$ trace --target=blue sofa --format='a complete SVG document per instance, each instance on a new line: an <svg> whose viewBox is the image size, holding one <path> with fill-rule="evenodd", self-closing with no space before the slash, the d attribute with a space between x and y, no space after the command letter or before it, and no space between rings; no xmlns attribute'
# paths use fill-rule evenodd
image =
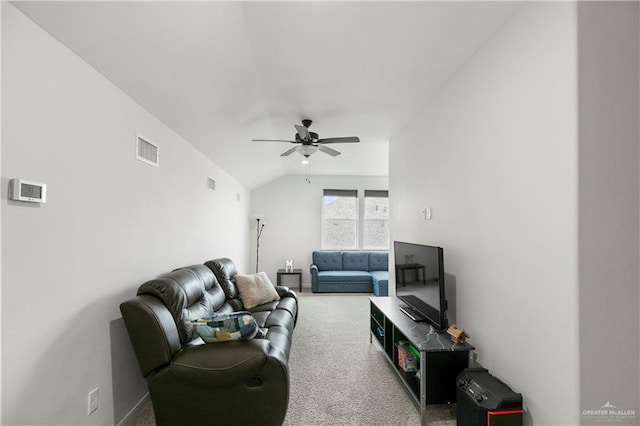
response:
<svg viewBox="0 0 640 426"><path fill-rule="evenodd" d="M312 287L312 292L358 292L373 293L377 296L388 296L388 252L369 252L313 251L312 256L313 262L310 267Z"/></svg>

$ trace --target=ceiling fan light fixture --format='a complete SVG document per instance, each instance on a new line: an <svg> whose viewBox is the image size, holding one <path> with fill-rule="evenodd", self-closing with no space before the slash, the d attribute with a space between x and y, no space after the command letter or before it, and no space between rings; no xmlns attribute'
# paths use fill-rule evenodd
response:
<svg viewBox="0 0 640 426"><path fill-rule="evenodd" d="M302 155L306 157L307 157L315 153L318 149L318 147L313 145L301 145L296 147L296 151Z"/></svg>
<svg viewBox="0 0 640 426"><path fill-rule="evenodd" d="M308 157L305 157L301 162L301 164L305 165L309 164L309 160Z"/></svg>

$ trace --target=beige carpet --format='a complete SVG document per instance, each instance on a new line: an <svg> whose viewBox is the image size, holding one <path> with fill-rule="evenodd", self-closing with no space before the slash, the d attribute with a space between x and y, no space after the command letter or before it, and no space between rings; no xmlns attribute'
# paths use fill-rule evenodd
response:
<svg viewBox="0 0 640 426"><path fill-rule="evenodd" d="M420 416L417 408L376 343L369 343L369 295L323 295L302 293L299 300L299 318L295 333L289 362L291 383L289 408L284 424L288 426L337 425L352 425L409 426L420 424ZM428 405L428 424L436 426L455 426L455 405ZM138 415L132 424L142 426L154 425L152 406L149 402Z"/></svg>

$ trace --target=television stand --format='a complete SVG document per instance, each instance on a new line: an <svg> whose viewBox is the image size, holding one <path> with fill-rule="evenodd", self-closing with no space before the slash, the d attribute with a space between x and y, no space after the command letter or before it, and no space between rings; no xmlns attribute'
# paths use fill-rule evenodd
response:
<svg viewBox="0 0 640 426"><path fill-rule="evenodd" d="M381 347L387 359L420 410L421 426L427 426L427 404L456 403L456 378L463 369L473 365L472 352L475 348L468 343L454 344L448 334L438 331L427 322L415 322L402 312L403 303L395 297L370 297L370 341L373 342L373 336ZM406 341L419 355L419 369L417 373L403 371L398 364L398 352L397 347L400 341Z"/></svg>

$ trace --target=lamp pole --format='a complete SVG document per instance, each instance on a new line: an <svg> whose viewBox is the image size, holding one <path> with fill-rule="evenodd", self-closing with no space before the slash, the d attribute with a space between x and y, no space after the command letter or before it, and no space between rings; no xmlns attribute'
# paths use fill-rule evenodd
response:
<svg viewBox="0 0 640 426"><path fill-rule="evenodd" d="M256 271L254 272L258 273L259 271L259 243L262 232L265 225L264 223L261 223L261 218L257 216L256 220L257 224L256 233L257 231L256 246Z"/></svg>

